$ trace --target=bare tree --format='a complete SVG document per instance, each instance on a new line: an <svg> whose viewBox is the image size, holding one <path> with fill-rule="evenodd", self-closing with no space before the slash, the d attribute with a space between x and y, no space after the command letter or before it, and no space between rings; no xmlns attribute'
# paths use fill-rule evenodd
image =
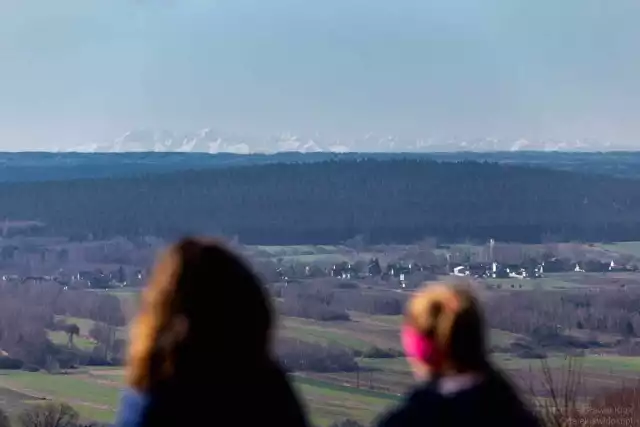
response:
<svg viewBox="0 0 640 427"><path fill-rule="evenodd" d="M582 370L582 364L577 357L568 356L565 363L556 375L546 360L542 360L540 369L541 383L541 391L531 382L531 394L535 399L541 418L547 427L567 427L574 424L580 413L579 402L580 395L583 391Z"/></svg>
<svg viewBox="0 0 640 427"><path fill-rule="evenodd" d="M73 346L73 337L79 335L80 333L80 329L78 325L74 324L67 324L64 329L68 336L68 346L71 347Z"/></svg>
<svg viewBox="0 0 640 427"><path fill-rule="evenodd" d="M18 422L21 427L75 427L79 419L79 414L75 409L66 403L49 402L42 404L35 404L21 412L18 416Z"/></svg>
<svg viewBox="0 0 640 427"><path fill-rule="evenodd" d="M90 337L94 339L98 344L102 346L104 352L102 356L103 356L105 360L108 360L110 355L113 353L113 345L116 340L117 336L117 328L111 325L104 323L96 322L90 330L89 333Z"/></svg>

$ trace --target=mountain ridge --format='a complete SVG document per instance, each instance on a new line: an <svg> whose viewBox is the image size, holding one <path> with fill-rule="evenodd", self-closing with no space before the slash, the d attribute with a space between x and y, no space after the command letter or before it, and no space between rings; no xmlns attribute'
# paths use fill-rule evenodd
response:
<svg viewBox="0 0 640 427"><path fill-rule="evenodd" d="M312 135L303 135L287 132L264 137L255 137L218 131L210 128L187 132L178 132L140 128L129 131L111 141L89 144L67 148L54 147L51 151L58 152L102 153L129 152L171 152L194 153L271 154L283 152L315 153L320 152L340 153L355 152L376 152L380 153L401 152L419 153L424 152L455 152L536 151L551 152L566 151L571 152L634 151L632 146L597 141L590 139L579 139L571 141L547 140L533 140L524 138L504 139L485 137L467 139L459 138L412 138L389 135L366 134L360 137L346 138L327 137L317 133Z"/></svg>

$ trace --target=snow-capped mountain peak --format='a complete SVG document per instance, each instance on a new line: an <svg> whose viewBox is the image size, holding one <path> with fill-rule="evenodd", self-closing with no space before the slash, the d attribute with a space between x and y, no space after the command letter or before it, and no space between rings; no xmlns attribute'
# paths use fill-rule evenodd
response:
<svg viewBox="0 0 640 427"><path fill-rule="evenodd" d="M368 133L359 138L324 138L317 133L310 137L288 132L264 138L253 138L223 133L210 128L205 128L194 132L178 133L165 130L136 129L125 133L112 141L103 143L92 143L66 150L56 147L56 151L95 152L187 152L247 154L252 153L296 152L337 152L444 152L467 151L487 152L492 151L592 151L633 150L633 147L615 146L610 142L600 143L586 139L578 139L571 141L531 140L524 137L512 140L503 140L494 137L482 138L448 139L424 138L405 138L392 135L379 135Z"/></svg>

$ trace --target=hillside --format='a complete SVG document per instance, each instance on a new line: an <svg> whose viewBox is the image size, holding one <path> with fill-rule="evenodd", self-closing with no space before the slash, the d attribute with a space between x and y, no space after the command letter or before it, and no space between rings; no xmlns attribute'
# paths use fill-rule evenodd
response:
<svg viewBox="0 0 640 427"><path fill-rule="evenodd" d="M50 234L60 235L104 237L119 235L152 235L172 237L186 233L237 235L243 242L251 244L331 244L362 234L373 242L411 242L426 236L433 236L450 242L469 239L534 242L550 235L563 240L609 241L640 240L640 188L637 181L537 168L471 162L443 163L405 159L385 161L368 160L295 164L279 164L180 172L124 178L107 178L52 182L4 183L0 185L0 217L42 221Z"/></svg>
<svg viewBox="0 0 640 427"><path fill-rule="evenodd" d="M312 163L334 160L374 159L379 160L408 159L454 162L463 161L484 161L503 164L539 166L560 170L591 173L622 177L640 178L640 153L632 152L587 153L549 152L494 152L476 153L472 152L440 153L365 153L361 152L347 153L309 153L287 152L272 154L240 154L222 153L218 154L194 153L142 153L138 152L122 153L25 153L0 153L0 182L19 182L61 180L125 176L134 176L147 173L163 173L187 170L283 163Z"/></svg>

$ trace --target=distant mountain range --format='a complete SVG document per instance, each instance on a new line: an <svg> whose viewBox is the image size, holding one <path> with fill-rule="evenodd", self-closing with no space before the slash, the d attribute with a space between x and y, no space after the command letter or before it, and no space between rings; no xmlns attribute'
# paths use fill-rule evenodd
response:
<svg viewBox="0 0 640 427"><path fill-rule="evenodd" d="M164 130L160 131L145 129L132 130L110 142L89 144L68 149L56 148L51 151L60 152L83 152L87 153L106 152L141 152L226 153L243 154L293 152L307 153L326 152L341 153L352 152L447 152L544 151L548 152L561 151L593 152L602 151L632 151L635 147L616 145L606 142L589 140L559 141L546 140L538 141L524 139L504 140L489 138L438 140L434 139L414 139L370 134L348 140L327 138L320 135L304 136L287 133L262 138L250 137L220 132L208 128L193 132L179 133Z"/></svg>

